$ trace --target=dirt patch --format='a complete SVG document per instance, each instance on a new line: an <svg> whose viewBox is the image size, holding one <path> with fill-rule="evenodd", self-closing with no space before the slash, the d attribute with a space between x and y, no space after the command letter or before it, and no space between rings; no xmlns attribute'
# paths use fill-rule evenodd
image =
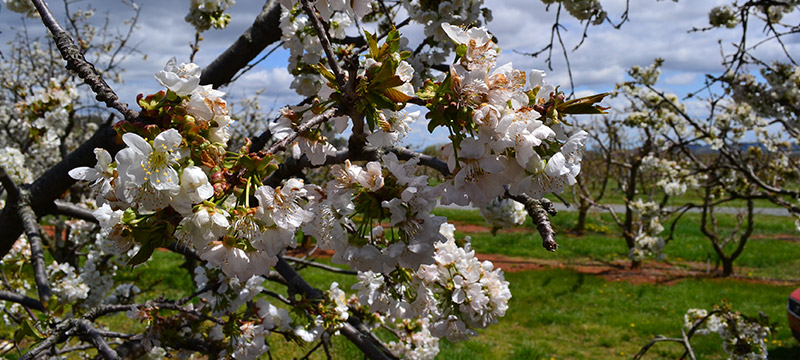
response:
<svg viewBox="0 0 800 360"><path fill-rule="evenodd" d="M791 242L800 242L800 236L793 234L755 234L750 237L753 240L761 240L770 239L786 241Z"/></svg>
<svg viewBox="0 0 800 360"><path fill-rule="evenodd" d="M581 273L596 275L608 281L624 281L635 284L657 284L670 285L684 279L693 278L715 278L722 279L718 273L703 263L684 261L673 263L645 261L639 269L630 269L628 261L620 260L605 262L591 260L569 261L520 258L494 254L476 254L480 260L489 260L506 272L514 272L555 268L576 270ZM734 275L729 278L750 283L754 283L785 286L797 285L799 280L787 280L756 278L739 275ZM739 273L747 273L749 269L743 268L738 268Z"/></svg>
<svg viewBox="0 0 800 360"><path fill-rule="evenodd" d="M640 268L636 269L629 268L629 262L624 260L618 260L607 262L586 259L582 260L557 260L516 257L494 254L475 254L480 261L489 260L497 267L508 273L554 269L571 269L581 273L594 275L609 281L623 281L635 284L650 284L671 285L685 279L696 278L713 278L724 279L705 263L684 261L676 262L660 262L649 260L644 262ZM729 277L743 282L784 286L797 285L800 281L756 278L739 275ZM317 249L309 254L310 249L297 248L286 252L288 256L303 257L308 255L308 259L319 258L330 258L333 254L332 250ZM743 275L749 271L745 268L736 268Z"/></svg>

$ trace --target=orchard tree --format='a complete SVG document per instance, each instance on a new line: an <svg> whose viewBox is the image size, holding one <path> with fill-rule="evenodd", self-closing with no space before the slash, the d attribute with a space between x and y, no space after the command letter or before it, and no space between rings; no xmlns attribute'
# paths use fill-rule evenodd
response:
<svg viewBox="0 0 800 360"><path fill-rule="evenodd" d="M709 27L690 30L700 33L715 28L727 28L741 33L740 40L730 46L722 46L722 71L718 74L708 74L703 88L682 99L657 87L664 59L658 59L648 67L635 66L629 70L630 81L618 84L615 94L624 98L628 104L619 120L611 120L617 125L588 127L592 137L600 144L598 148L614 168L622 187L627 210L623 216L618 216L610 206L593 201L591 191L581 191L582 198L610 210L624 237L634 266L647 255L661 257L664 244L680 235L674 233L675 226L688 209L698 209L702 212L701 229L723 266L721 276L732 275L734 260L743 253L754 226L754 201L760 199L781 206L798 219L797 223L800 230L800 194L796 186L800 173L797 150L800 133L800 68L785 45L785 39L800 32L798 25L784 22L784 15L797 16L797 1L746 1L715 7L709 13ZM715 209L737 200L744 205L734 226L723 228L716 222ZM771 45L784 53L782 59L769 62L758 57L760 48ZM626 151L616 151L620 131L634 138ZM698 101L706 111L688 111L687 101ZM751 29L754 24L762 27L763 35L755 40ZM673 221L667 233L661 223L670 217ZM668 202L676 196L684 200L675 207ZM601 176L582 179L589 182L603 181Z"/></svg>
<svg viewBox="0 0 800 360"><path fill-rule="evenodd" d="M0 220L0 252L6 290L0 291L7 323L17 326L15 345L24 360L90 350L108 358L200 353L214 357L257 358L270 353L269 342L278 337L328 350L331 336L344 335L370 358L432 358L438 351L438 340L463 341L504 316L511 296L501 270L476 258L468 239L455 239L453 225L430 213L438 203L484 206L504 198L520 201L536 224L549 251L557 248L550 222L551 204L542 197L575 184L587 133L566 125L567 114L600 114L602 95L570 100L538 70L526 71L495 63L499 50L484 24L492 15L479 1L268 1L250 28L206 68L172 59L155 76L162 87L137 97L133 107L120 99L102 78L113 74L113 59L105 70L87 61L92 40L74 20L65 29L42 0L5 2L9 9L42 19L63 62L50 53L41 67L50 73L31 84L11 89L3 104L7 121L17 127L0 166L5 202ZM291 87L307 99L282 109L278 120L237 128L262 131L231 147L234 122L220 86L229 82L268 45L279 41L291 52L288 67L294 79ZM184 255L197 289L179 298L144 298L139 284L118 281L119 270L149 262L159 247ZM413 121L427 121L429 131L442 126L451 134L440 159L398 146ZM226 27L233 1L192 1L186 20L197 28L192 57L207 29ZM72 122L99 123L77 111L77 89L87 88L115 114L77 142L66 142ZM301 236L311 236L318 248L331 251L333 263L349 266L350 271L287 256ZM340 289L336 281L315 289L296 270L299 265L358 276L353 289ZM63 157L42 159L54 163L31 169L27 160L47 157L52 150L33 151L21 145L41 140L43 146L64 145ZM120 329L105 328L103 319L122 312L139 325ZM400 34L405 26L422 26L426 38L414 47ZM444 182L432 187L418 169L425 166L442 174ZM346 36L348 27L372 22L377 30L359 30L359 36ZM44 232L39 222L62 222L68 231ZM381 326L395 337L385 343L372 333ZM327 167L327 176L309 176L311 169ZM11 67L20 78L27 75L23 63ZM281 294L267 289L267 282L285 287ZM125 49L124 37L111 43L111 48ZM332 145L336 136L347 137L340 147ZM21 51L26 57L41 58L38 54ZM52 70L62 64L70 73Z"/></svg>

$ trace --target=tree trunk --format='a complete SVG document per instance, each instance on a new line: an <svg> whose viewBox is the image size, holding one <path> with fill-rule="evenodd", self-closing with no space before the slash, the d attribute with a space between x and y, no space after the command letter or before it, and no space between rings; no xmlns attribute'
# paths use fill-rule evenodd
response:
<svg viewBox="0 0 800 360"><path fill-rule="evenodd" d="M733 262L734 258L726 257L721 257L721 259L723 266L723 270L722 275L723 277L727 277L733 274Z"/></svg>
<svg viewBox="0 0 800 360"><path fill-rule="evenodd" d="M588 202L581 197L579 201L578 212L578 220L573 230L577 234L582 236L585 232L586 220L588 212L591 206Z"/></svg>

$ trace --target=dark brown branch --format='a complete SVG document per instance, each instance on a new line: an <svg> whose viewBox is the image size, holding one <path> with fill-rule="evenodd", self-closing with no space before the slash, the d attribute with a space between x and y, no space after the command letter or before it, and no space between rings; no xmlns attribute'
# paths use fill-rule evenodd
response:
<svg viewBox="0 0 800 360"><path fill-rule="evenodd" d="M552 252L556 251L558 247L555 237L555 232L550 221L550 216L554 216L557 213L552 203L547 198L535 199L525 194L517 195L512 195L507 191L505 196L524 205L526 210L531 218L542 238L542 244L545 249Z"/></svg>
<svg viewBox="0 0 800 360"><path fill-rule="evenodd" d="M420 166L421 165L427 166L440 172L442 175L447 176L451 175L447 163L434 156L423 154L409 149L398 147L390 148L390 151L396 154L399 160L409 160L413 158L418 158Z"/></svg>
<svg viewBox="0 0 800 360"><path fill-rule="evenodd" d="M116 94L99 74L93 65L85 59L80 49L74 42L72 38L58 23L43 0L32 0L37 10L41 17L43 23L51 33L58 49L61 54L63 59L67 61L66 68L77 74L92 90L96 95L97 100L105 103L107 107L112 108L118 111L123 115L125 119L131 121L139 117L139 113L128 108L126 104L121 102Z"/></svg>
<svg viewBox="0 0 800 360"><path fill-rule="evenodd" d="M331 272L338 273L350 275L357 275L358 273L357 271L349 270L336 267L309 260L306 260L290 256L284 256L283 258L287 261L293 262L301 264L308 266L319 268Z"/></svg>
<svg viewBox="0 0 800 360"><path fill-rule="evenodd" d="M51 296L51 291L47 275L44 256L43 243L36 214L31 208L28 200L29 196L24 190L18 206L18 215L22 222L23 227L31 248L31 260L33 267L35 280L39 296L41 301L46 304Z"/></svg>
<svg viewBox="0 0 800 360"><path fill-rule="evenodd" d="M9 301L13 302L18 303L24 307L44 312L45 308L42 302L38 300L19 294L7 291L0 290L0 300Z"/></svg>
<svg viewBox="0 0 800 360"><path fill-rule="evenodd" d="M321 45L328 59L328 63L331 68L331 72L335 75L338 84L341 89L345 84L345 79L341 68L338 63L337 59L334 54L329 34L318 17L312 3L308 0L300 0L300 3L303 9L308 16L311 23L317 33Z"/></svg>
<svg viewBox="0 0 800 360"><path fill-rule="evenodd" d="M281 10L281 5L276 0L270 0L264 6L252 25L232 44L210 64L203 70L200 80L200 84L207 85L218 88L231 82L236 73L262 52L268 45L280 41L282 33L279 27Z"/></svg>
<svg viewBox="0 0 800 360"><path fill-rule="evenodd" d="M40 300L44 305L49 300L51 293L47 277L43 251L43 244L36 216L30 205L30 196L27 190L20 189L9 176L4 168L0 165L0 182L7 193L7 203L3 212L5 213L11 209L14 209L24 231L30 244L32 257L31 259L34 271L34 275Z"/></svg>
<svg viewBox="0 0 800 360"><path fill-rule="evenodd" d="M294 133L273 144L266 152L269 154L273 154L279 151L285 150L291 142L312 128L321 124L333 117L337 115L338 108L331 108L310 119L296 128Z"/></svg>
<svg viewBox="0 0 800 360"><path fill-rule="evenodd" d="M356 328L356 325L361 323L355 316L351 316L339 331L361 350L369 359L397 359L391 353L383 344ZM288 291L290 299L295 299L297 295L301 295L307 299L318 300L324 296L323 292L313 287L304 280L282 257L278 257L278 262L274 267L287 282Z"/></svg>
<svg viewBox="0 0 800 360"><path fill-rule="evenodd" d="M57 200L54 202L56 210L52 213L55 215L62 215L94 223L98 223L98 220L94 216L92 211L88 209L77 206L73 204Z"/></svg>
<svg viewBox="0 0 800 360"><path fill-rule="evenodd" d="M102 333L93 327L89 321L84 319L74 320L72 321L76 322L76 327L82 331L89 340L97 349L99 353L109 360L113 360L120 359L119 355L112 349L109 346L103 338Z"/></svg>
<svg viewBox="0 0 800 360"><path fill-rule="evenodd" d="M53 213L56 209L53 201L58 198L76 182L68 175L68 171L81 166L94 166L96 162L94 148L102 148L108 150L112 157L123 147L115 142L116 132L110 125L102 125L94 135L77 149L71 153L63 160L48 170L28 188L31 207L38 217ZM4 256L10 249L23 230L22 224L14 207L6 206L0 215L0 229L4 229L0 233L0 256Z"/></svg>

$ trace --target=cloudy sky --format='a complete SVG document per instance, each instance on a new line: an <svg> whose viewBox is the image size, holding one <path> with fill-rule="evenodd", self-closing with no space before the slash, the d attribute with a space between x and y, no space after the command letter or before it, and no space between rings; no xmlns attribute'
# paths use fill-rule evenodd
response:
<svg viewBox="0 0 800 360"><path fill-rule="evenodd" d="M634 65L648 65L657 57L666 59L660 87L681 94L700 88L705 73L718 73L721 68L720 49L731 51L731 43L740 36L739 30L717 29L711 31L688 33L691 28L707 26L709 9L731 1L719 0L692 0L672 1L640 0L631 2L630 19L619 31L608 24L590 27L588 40L575 52L571 50L580 40L584 26L568 16L562 16L562 35L568 50L576 92L581 95L612 90L615 83L625 80L625 70ZM190 53L189 43L194 40L194 29L184 21L189 1L138 0L141 16L131 42L142 53L131 57L123 65L126 70L124 84L112 84L123 99L131 103L137 94L157 91L160 87L153 77L173 55L180 61L188 61ZM511 61L519 69L546 69L548 73L547 81L568 90L570 79L559 47L553 53L552 71L546 68L544 55L534 58L522 54L536 51L548 44L552 25L555 19L555 6L548 12L542 2L529 0L485 0L485 6L492 10L494 19L487 27L498 38L502 51L499 64ZM265 109L296 103L298 98L288 86L292 79L286 70L287 51L280 49L264 62L226 89L232 99L254 95L258 89L265 89L260 98ZM195 61L202 66L209 63L250 25L263 6L263 2L239 0L229 11L233 20L227 29L206 31ZM37 19L25 19L3 7L0 12L0 50L5 49L17 31L27 28L33 37L43 35L43 28ZM130 7L116 1L78 1L69 6L72 11L90 6L96 9L95 21L102 22L108 16L110 27L121 26L133 13ZM420 146L443 142L443 134L428 135L421 122L408 140L413 145ZM624 10L626 0L603 0L602 4L612 20L617 23ZM778 44L769 43L758 49L761 59L784 59ZM49 5L60 21L64 21L64 6L62 0L51 0ZM785 39L790 53L800 54L800 35ZM403 33L413 40L420 37L421 28L403 28ZM762 28L751 25L752 38L763 38ZM798 24L800 19L785 18L788 23Z"/></svg>

